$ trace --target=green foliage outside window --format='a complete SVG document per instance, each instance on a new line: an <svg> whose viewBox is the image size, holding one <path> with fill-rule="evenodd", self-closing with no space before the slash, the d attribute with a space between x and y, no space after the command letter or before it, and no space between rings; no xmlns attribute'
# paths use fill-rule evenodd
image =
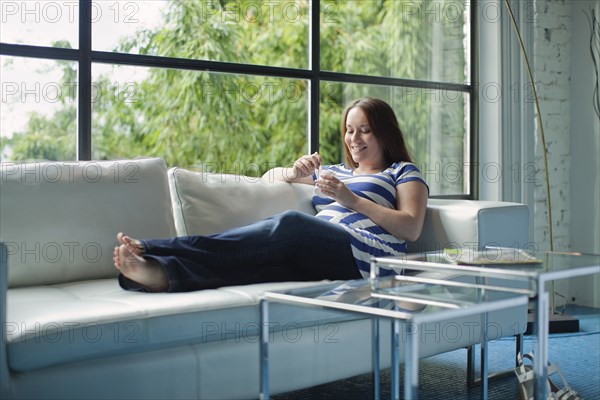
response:
<svg viewBox="0 0 600 400"><path fill-rule="evenodd" d="M104 75L94 78L94 88L105 94L93 96L92 147L94 160L154 156L164 158L170 166L259 175L275 165L288 165L307 151L307 120L308 82L304 80L158 68L116 67L142 71L145 79L135 82L113 82L111 76ZM426 1L323 1L321 16L321 69L336 72L460 83L465 83L464 21L435 20L415 11L428 6ZM115 51L183 58L308 69L309 1L292 1L296 14L284 19L280 14L259 18L246 14L238 18L224 18L227 10L256 10L257 1L172 1L160 28L152 31L139 31L135 36L124 39ZM460 93L451 101L445 101L444 96L418 89L354 84L321 81L320 152L329 163L342 161L339 126L342 110L352 99L367 95L383 98L395 108L415 161L454 160L463 163L468 98ZM2 147L10 148L13 161L36 159L69 160L74 158L76 137L62 137L59 132L72 131L76 121L76 106L64 100L62 109L50 116L31 115L26 130L2 141ZM76 71L73 64L61 63L64 79L73 81ZM464 2L446 0L438 3L458 4L464 9ZM462 192L462 181L450 190ZM448 144L440 149L439 142Z"/></svg>

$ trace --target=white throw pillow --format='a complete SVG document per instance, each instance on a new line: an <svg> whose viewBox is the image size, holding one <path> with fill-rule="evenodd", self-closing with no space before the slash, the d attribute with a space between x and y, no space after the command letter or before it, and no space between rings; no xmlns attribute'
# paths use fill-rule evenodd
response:
<svg viewBox="0 0 600 400"><path fill-rule="evenodd" d="M293 184L239 175L199 172L194 172L179 168L172 168L168 172L176 229L179 236L216 234L232 228L243 226L288 210L295 210L314 215L316 211L312 205L312 186L303 184Z"/></svg>

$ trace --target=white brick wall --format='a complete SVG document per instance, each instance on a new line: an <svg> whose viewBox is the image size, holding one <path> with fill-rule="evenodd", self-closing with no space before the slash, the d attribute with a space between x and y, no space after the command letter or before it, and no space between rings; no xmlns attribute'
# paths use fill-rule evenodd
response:
<svg viewBox="0 0 600 400"><path fill-rule="evenodd" d="M534 53L533 58L534 78L538 92L548 155L548 167L550 175L550 188L552 207L554 249L564 251L571 250L570 231L570 218L571 200L569 195L570 165L570 75L571 33L571 1L559 0L536 0L534 18ZM536 132L535 161L540 170L535 186L534 223L533 239L542 250L550 248L549 233L547 215L545 177L543 171L544 166L538 132Z"/></svg>

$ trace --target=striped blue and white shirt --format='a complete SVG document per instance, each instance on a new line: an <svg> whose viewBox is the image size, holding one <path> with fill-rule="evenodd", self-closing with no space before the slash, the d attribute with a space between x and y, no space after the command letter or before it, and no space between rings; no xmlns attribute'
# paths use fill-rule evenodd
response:
<svg viewBox="0 0 600 400"><path fill-rule="evenodd" d="M342 206L331 198L316 192L313 196L313 204L317 212L317 217L337 224L343 227L349 235L353 254L360 272L365 278L369 276L370 266L370 260L372 256L383 256L398 255L406 251L406 243L391 234L364 215L351 209ZM354 175L353 170L342 164L327 166L322 168L334 172L338 178L353 192L359 196L370 200L385 207L396 208L396 189L398 185L411 181L420 181L426 185L417 166L409 162L393 163L389 168L377 174L361 175ZM312 179L317 179L315 174Z"/></svg>

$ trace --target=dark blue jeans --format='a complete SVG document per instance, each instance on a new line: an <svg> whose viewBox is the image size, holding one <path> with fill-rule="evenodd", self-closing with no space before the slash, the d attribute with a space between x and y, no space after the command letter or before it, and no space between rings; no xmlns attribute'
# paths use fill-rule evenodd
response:
<svg viewBox="0 0 600 400"><path fill-rule="evenodd" d="M259 222L212 236L191 236L160 240L142 240L145 251L144 258L154 260L164 267L169 283L169 292L179 292L215 288L224 286L281 281L309 281L327 279L356 279L361 277L352 254L349 237L342 227L300 212L289 211ZM124 277L120 276L120 284L124 289L145 291L144 287L138 285Z"/></svg>

